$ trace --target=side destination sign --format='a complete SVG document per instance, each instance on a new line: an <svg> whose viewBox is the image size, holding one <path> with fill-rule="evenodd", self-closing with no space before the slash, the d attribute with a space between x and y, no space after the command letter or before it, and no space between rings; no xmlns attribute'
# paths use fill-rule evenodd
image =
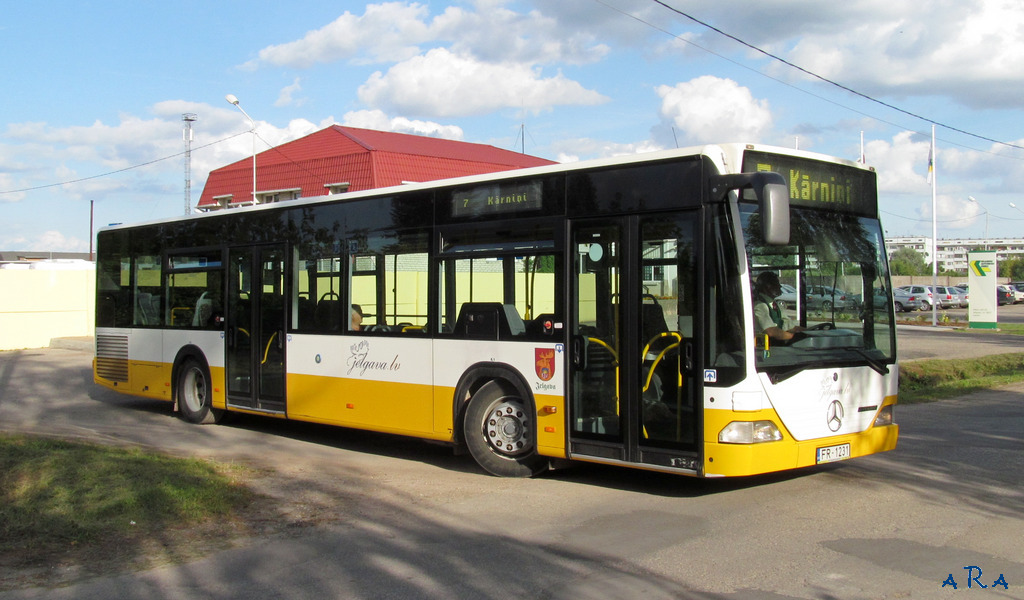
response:
<svg viewBox="0 0 1024 600"><path fill-rule="evenodd" d="M455 217L477 216L514 213L538 210L543 207L543 186L541 180L534 181L500 184L495 184L455 190L452 196L451 214Z"/></svg>
<svg viewBox="0 0 1024 600"><path fill-rule="evenodd" d="M872 171L844 165L762 152L747 151L744 155L743 172L770 171L781 174L788 181L791 206L818 207L870 217L877 217L877 201L876 174Z"/></svg>

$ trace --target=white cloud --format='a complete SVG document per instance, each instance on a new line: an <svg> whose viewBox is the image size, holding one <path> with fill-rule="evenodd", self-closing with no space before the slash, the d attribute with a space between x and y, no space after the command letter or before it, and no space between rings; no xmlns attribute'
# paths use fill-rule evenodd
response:
<svg viewBox="0 0 1024 600"><path fill-rule="evenodd" d="M505 63L497 64L485 63L465 55L457 55L446 49L434 49L427 53L395 65L385 73L376 72L357 90L360 100L370 106L390 108L398 112L446 117L477 115L504 108L524 108L535 112L560 105L592 105L604 102L608 99L595 91L586 89L578 83L565 77L560 73L552 77L542 77L539 70L524 64Z"/></svg>
<svg viewBox="0 0 1024 600"><path fill-rule="evenodd" d="M703 7L694 15L725 31L812 72L870 95L903 99L907 96L947 96L970 107L1019 107L1024 105L1024 97L1017 91L1024 82L1024 47L1019 43L1024 25L1024 12L1017 3L1004 0L934 0L926 5L888 0L855 0L825 4L808 0L789 2L785 11L773 3L752 4L743 0L723 0ZM696 24L681 21L686 37L714 51L726 54L745 53L744 62L761 61L774 77L809 80L806 75ZM813 78L816 89L826 85ZM663 18L674 18L666 9Z"/></svg>
<svg viewBox="0 0 1024 600"><path fill-rule="evenodd" d="M0 247L7 249L16 249L20 251L43 252L87 252L89 248L88 240L73 236L69 237L57 230L47 230L38 234L32 235L26 235L22 232L0 236Z"/></svg>
<svg viewBox="0 0 1024 600"><path fill-rule="evenodd" d="M62 232L54 230L49 230L44 232L37 239L29 241L29 245L28 250L33 251L75 252L87 250L89 246L87 242L76 237L67 237Z"/></svg>
<svg viewBox="0 0 1024 600"><path fill-rule="evenodd" d="M347 11L328 25L309 32L298 40L260 49L258 60L247 63L246 68L255 69L263 63L305 69L317 64L350 60L356 63L402 62L422 53L425 45L450 45L453 52L472 56L487 62L524 62L532 64L557 62L581 64L599 60L610 50L606 45L594 42L594 34L578 23L549 17L538 11L518 13L501 6L506 2L476 1L472 10L450 5L440 14L431 18L427 4L394 2L367 5L363 16L354 15Z"/></svg>
<svg viewBox="0 0 1024 600"><path fill-rule="evenodd" d="M299 99L297 100L293 98L294 94L301 91L300 78L296 77L291 85L282 88L277 99L274 103L274 107L293 106L300 107L305 103L305 99Z"/></svg>
<svg viewBox="0 0 1024 600"><path fill-rule="evenodd" d="M936 211L938 226L940 230L940 238L948 234L949 230L956 230L969 228L979 223L985 223L985 210L978 204L962 197L943 194L938 194L936 198ZM930 222L932 213L931 201L920 203L917 211L921 218Z"/></svg>
<svg viewBox="0 0 1024 600"><path fill-rule="evenodd" d="M533 64L563 63L570 64L585 64L597 61L607 55L610 49L606 44L596 42L596 37L592 30L576 19L556 18L536 10L521 14L500 6L504 2L491 2L477 1L473 12L457 7L449 7L433 21L431 30L437 41L451 42L453 53L471 55L486 62L521 62ZM559 7L567 3L544 4L544 10L557 14Z"/></svg>
<svg viewBox="0 0 1024 600"><path fill-rule="evenodd" d="M319 29L308 32L302 39L282 44L269 46L259 51L259 61L247 65L256 68L260 62L296 68L308 68L317 63L327 63L354 58L360 62L389 62L406 59L420 52L417 45L432 38L424 19L429 15L427 7L421 4L401 2L388 2L380 4L368 4L363 16L356 16L347 11L331 23Z"/></svg>
<svg viewBox="0 0 1024 600"><path fill-rule="evenodd" d="M876 167L878 174L878 186L881 194L927 194L930 187L927 181L927 169L930 141L912 132L904 131L896 134L891 141L881 140L865 141L865 154L867 164Z"/></svg>
<svg viewBox="0 0 1024 600"><path fill-rule="evenodd" d="M353 127L412 134L445 139L460 140L464 139L464 133L461 127L450 125L443 125L435 122L409 119L404 117L390 117L381 110L360 110L346 113L343 117L342 124Z"/></svg>
<svg viewBox="0 0 1024 600"><path fill-rule="evenodd" d="M749 90L733 81L712 76L702 76L686 82L678 83L674 86L661 85L657 89L658 95L662 98L661 115L664 121L678 129L689 143L732 141L761 141L772 126L772 117L767 101L755 99Z"/></svg>
<svg viewBox="0 0 1024 600"><path fill-rule="evenodd" d="M60 186L61 194L70 199L95 199L114 194L154 192L168 193L167 177L177 186L182 174L184 143L182 113L197 113L200 119L193 124L192 180L194 193L198 194L210 171L252 154L252 138L248 132L248 121L234 108L215 108L207 104L165 100L152 107L155 118L145 119L132 115L122 115L115 125L97 121L88 126L53 127L45 123L16 123L8 126L0 156L17 156L18 169L11 169L0 182L0 191L73 182ZM263 121L257 121L257 152L302 137L320 128L306 119L294 119L281 129ZM0 194L0 201L12 202L26 198L25 194Z"/></svg>
<svg viewBox="0 0 1024 600"><path fill-rule="evenodd" d="M572 139L561 140L553 144L552 149L556 154L556 162L565 163L600 158L606 158L657 151L665 148L650 140L631 143L619 143L589 138L576 138Z"/></svg>

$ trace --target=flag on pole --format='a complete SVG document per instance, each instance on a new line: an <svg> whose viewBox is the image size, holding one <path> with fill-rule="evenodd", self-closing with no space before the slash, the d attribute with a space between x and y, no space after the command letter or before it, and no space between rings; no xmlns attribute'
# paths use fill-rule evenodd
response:
<svg viewBox="0 0 1024 600"><path fill-rule="evenodd" d="M927 180L928 184L932 184L933 180L934 164L934 139L931 143L929 150L928 162L927 175Z"/></svg>

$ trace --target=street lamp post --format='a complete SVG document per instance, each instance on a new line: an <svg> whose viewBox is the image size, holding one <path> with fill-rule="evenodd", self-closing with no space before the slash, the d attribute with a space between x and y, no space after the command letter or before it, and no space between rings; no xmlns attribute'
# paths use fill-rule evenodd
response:
<svg viewBox="0 0 1024 600"><path fill-rule="evenodd" d="M975 203L984 210L986 218L985 229L985 249L988 250L988 239L989 231L988 227L989 219L989 211L982 205L972 196L968 195L968 200Z"/></svg>
<svg viewBox="0 0 1024 600"><path fill-rule="evenodd" d="M256 185L256 128L255 123L251 116L240 106L239 101L233 94L229 94L224 97L230 103L237 107L250 122L252 137L252 198L253 204L257 204Z"/></svg>
<svg viewBox="0 0 1024 600"><path fill-rule="evenodd" d="M1023 210L1016 205L1015 203L1011 202L1010 201L1009 205L1012 209L1013 208L1018 211L1024 213L1024 210Z"/></svg>

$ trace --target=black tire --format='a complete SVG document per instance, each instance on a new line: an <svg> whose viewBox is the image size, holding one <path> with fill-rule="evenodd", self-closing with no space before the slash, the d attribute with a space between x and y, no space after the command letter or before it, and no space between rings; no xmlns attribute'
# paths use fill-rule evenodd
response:
<svg viewBox="0 0 1024 600"><path fill-rule="evenodd" d="M191 358L184 361L179 368L176 385L177 403L180 414L186 421L197 424L210 424L219 422L223 415L224 411L211 408L211 396L210 377L208 369L196 359Z"/></svg>
<svg viewBox="0 0 1024 600"><path fill-rule="evenodd" d="M897 302L894 303L894 308L897 313L905 312L904 307L901 303L897 301Z"/></svg>
<svg viewBox="0 0 1024 600"><path fill-rule="evenodd" d="M480 388L470 399L464 417L464 435L468 449L478 464L490 474L501 477L531 477L545 471L548 465L547 460L536 453L536 434L537 418L527 402L518 396L510 386L502 386L498 381L491 381Z"/></svg>

